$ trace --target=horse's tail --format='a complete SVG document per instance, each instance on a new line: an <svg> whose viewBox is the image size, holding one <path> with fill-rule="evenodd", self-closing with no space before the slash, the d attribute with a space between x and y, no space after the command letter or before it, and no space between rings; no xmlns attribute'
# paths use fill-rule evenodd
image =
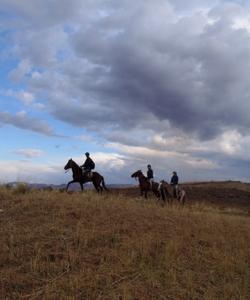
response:
<svg viewBox="0 0 250 300"><path fill-rule="evenodd" d="M165 189L161 187L160 188L160 193L163 201L165 202L166 200L166 196Z"/></svg>
<svg viewBox="0 0 250 300"><path fill-rule="evenodd" d="M182 203L184 206L186 199L186 191L185 190L181 190L180 193L179 199L180 203Z"/></svg>
<svg viewBox="0 0 250 300"><path fill-rule="evenodd" d="M109 191L105 184L104 177L102 176L101 180L102 186L106 191Z"/></svg>

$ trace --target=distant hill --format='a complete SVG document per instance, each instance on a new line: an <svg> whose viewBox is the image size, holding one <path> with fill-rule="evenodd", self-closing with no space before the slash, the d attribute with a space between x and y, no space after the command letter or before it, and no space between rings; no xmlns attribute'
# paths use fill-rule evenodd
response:
<svg viewBox="0 0 250 300"><path fill-rule="evenodd" d="M10 182L5 185L7 185L11 187L15 187L21 184L25 184L29 186L30 188L35 189L44 189L48 188L57 189L66 188L66 184L55 185L53 184L36 183L19 182Z"/></svg>
<svg viewBox="0 0 250 300"><path fill-rule="evenodd" d="M15 187L19 185L20 184L25 184L32 189L36 189L40 190L45 189L50 189L52 188L54 190L65 189L67 185L68 184L61 184L57 185L53 184L35 183L17 182L10 182L6 184L11 187ZM120 188L128 188L133 186L134 185L126 184L111 184L106 186L109 188L115 188L113 189ZM80 190L80 186L79 183L75 183L70 185L69 190L73 191L77 191ZM92 183L86 183L84 186L85 189L93 189L93 187Z"/></svg>

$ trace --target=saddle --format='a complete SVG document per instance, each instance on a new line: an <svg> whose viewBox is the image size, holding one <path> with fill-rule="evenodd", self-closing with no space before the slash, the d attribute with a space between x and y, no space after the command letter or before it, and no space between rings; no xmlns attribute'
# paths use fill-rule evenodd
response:
<svg viewBox="0 0 250 300"><path fill-rule="evenodd" d="M147 178L147 180L150 185L151 190L152 190L154 181L152 180L154 179L149 178L151 179Z"/></svg>
<svg viewBox="0 0 250 300"><path fill-rule="evenodd" d="M94 172L90 171L83 170L83 176L86 176L87 179L92 179L93 177L93 173Z"/></svg>

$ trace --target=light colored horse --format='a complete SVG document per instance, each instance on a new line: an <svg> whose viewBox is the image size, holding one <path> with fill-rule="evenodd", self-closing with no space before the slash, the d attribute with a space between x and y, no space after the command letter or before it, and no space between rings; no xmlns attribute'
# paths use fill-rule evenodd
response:
<svg viewBox="0 0 250 300"><path fill-rule="evenodd" d="M167 199L169 195L173 196L171 197L173 200L174 196L173 192L170 192L171 188L171 185L166 182L165 180L161 180L160 182L159 191L160 189L162 199L165 201L166 197ZM186 198L186 192L183 188L178 185L176 190L177 194L177 200L183 205L185 204ZM165 191L169 192L168 193L167 195Z"/></svg>

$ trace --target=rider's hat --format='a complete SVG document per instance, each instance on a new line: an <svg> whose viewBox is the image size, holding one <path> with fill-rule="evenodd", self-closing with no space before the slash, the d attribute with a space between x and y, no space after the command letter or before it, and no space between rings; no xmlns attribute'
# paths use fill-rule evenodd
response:
<svg viewBox="0 0 250 300"><path fill-rule="evenodd" d="M88 156L90 155L89 152L86 152L85 155Z"/></svg>
<svg viewBox="0 0 250 300"><path fill-rule="evenodd" d="M151 168L151 165L149 164L146 166L149 168Z"/></svg>

